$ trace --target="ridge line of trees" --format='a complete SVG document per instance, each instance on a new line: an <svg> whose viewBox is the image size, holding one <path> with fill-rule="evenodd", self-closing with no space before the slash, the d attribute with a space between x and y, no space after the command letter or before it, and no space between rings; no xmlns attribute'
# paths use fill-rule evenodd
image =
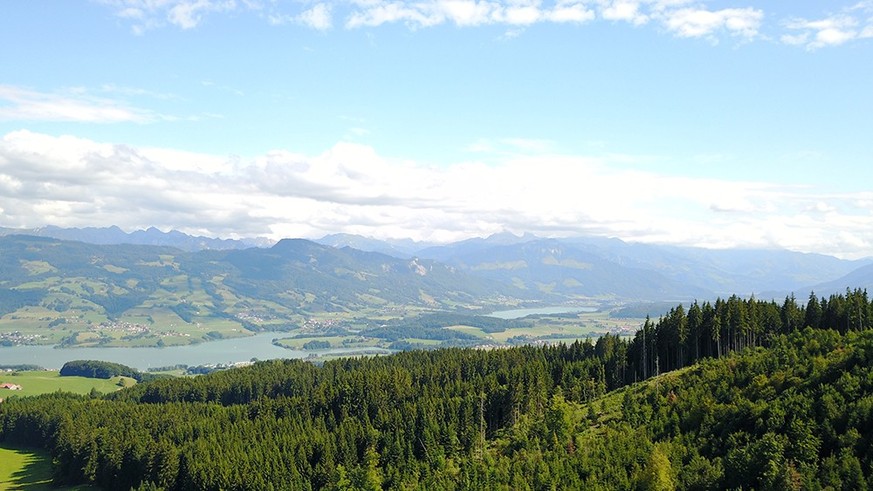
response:
<svg viewBox="0 0 873 491"><path fill-rule="evenodd" d="M676 458L666 446L653 453L651 438L625 425L588 448L578 448L573 409L611 390L708 358L718 358L748 347L763 346L819 329L836 328L843 332L869 329L873 311L865 290L848 291L822 300L811 294L806 306L789 297L781 304L737 297L676 307L656 321L648 319L632 339L607 334L597 340L537 347L527 346L490 350L456 348L398 353L389 357L334 359L319 367L300 360L274 360L194 378L155 380L99 398L58 394L10 400L0 405L0 441L39 446L52 451L56 484L88 482L110 489L540 489L557 488L577 489L597 477L600 488L627 488L629 476L643 475L642 464L654 469ZM756 453L735 462L717 461L710 452L701 463L712 472L713 487L725 483L725 469L742 469L745 462L758 462ZM626 411L643 420L683 402L681 386L650 405ZM767 406L739 407L739 411L764 411ZM863 460L862 477L872 474L867 459ZM670 428L691 424L676 417ZM603 469L605 462L624 462L628 462ZM705 420L711 413L690 411ZM763 380L758 391L768 394Z"/></svg>

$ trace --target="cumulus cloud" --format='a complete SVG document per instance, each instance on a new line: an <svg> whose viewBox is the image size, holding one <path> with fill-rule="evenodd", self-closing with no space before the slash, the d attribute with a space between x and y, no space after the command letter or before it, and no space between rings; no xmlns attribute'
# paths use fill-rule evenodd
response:
<svg viewBox="0 0 873 491"><path fill-rule="evenodd" d="M332 28L332 19L331 8L328 4L320 3L301 13L298 17L299 21L303 24L317 30L326 30Z"/></svg>
<svg viewBox="0 0 873 491"><path fill-rule="evenodd" d="M328 233L345 232L384 238L407 237L422 240L456 240L508 230L551 236L598 234L632 240L710 246L776 246L855 257L873 254L873 216L870 195L821 195L808 188L789 188L769 183L724 181L655 174L616 165L611 158L556 154L532 141L506 139L520 151L501 153L497 161L484 163L476 160L438 167L382 157L371 147L343 142L316 156L274 151L252 159L229 158L160 149L102 143L79 138L16 131L0 138L0 227L119 225L129 230L151 226L217 236L317 237ZM838 241L839 233L851 235L852 241Z"/></svg>
<svg viewBox="0 0 873 491"><path fill-rule="evenodd" d="M873 38L873 1L863 1L842 9L838 12L816 20L795 17L784 22L784 27L789 31L780 37L781 42L788 44L805 46L809 50L842 45L855 39Z"/></svg>
<svg viewBox="0 0 873 491"><path fill-rule="evenodd" d="M751 38L757 35L763 18L763 11L752 8L735 8L712 11L698 8L684 8L664 14L664 23L667 28L681 37L704 37L711 36L717 32L724 31L732 35Z"/></svg>
<svg viewBox="0 0 873 491"><path fill-rule="evenodd" d="M857 22L854 18L844 15L840 15L814 21L810 21L803 19L794 19L786 23L786 27L798 34L787 34L782 36L782 41L788 44L804 45L810 49L814 49L842 44L857 37L858 33L856 30Z"/></svg>
<svg viewBox="0 0 873 491"><path fill-rule="evenodd" d="M641 2L632 0L613 0L605 1L601 0L601 14L604 19L615 21L623 21L631 23L635 25L641 25L649 22L649 16L642 12Z"/></svg>

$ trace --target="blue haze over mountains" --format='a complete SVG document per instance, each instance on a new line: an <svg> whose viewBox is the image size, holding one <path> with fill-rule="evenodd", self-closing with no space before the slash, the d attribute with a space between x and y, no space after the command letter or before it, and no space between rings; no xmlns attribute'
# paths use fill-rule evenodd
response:
<svg viewBox="0 0 873 491"><path fill-rule="evenodd" d="M554 291L569 294L599 295L612 293L626 299L657 300L677 300L700 299L736 294L745 296L754 294L760 298L780 298L794 293L804 297L814 290L818 296L844 292L847 287L873 289L873 258L843 260L831 256L774 249L713 249L623 242L619 239L598 237L543 238L528 234L518 236L503 232L487 238L476 238L445 245L420 244L418 248L411 247L409 241L386 241L345 234L328 235L317 242L335 247L349 246L405 257L418 256L436 260L479 275L503 281L510 281L514 278L544 283L558 281Z"/></svg>
<svg viewBox="0 0 873 491"><path fill-rule="evenodd" d="M103 227L71 228L64 228L53 226L47 226L38 228L24 229L0 228L0 236L7 235L26 235L76 241L100 245L134 244L141 245L169 246L190 252L208 249L218 250L241 249L252 247L266 247L272 245L272 241L262 238L250 238L238 240L197 236L193 236L174 230L165 233L154 227L127 233L117 226Z"/></svg>
<svg viewBox="0 0 873 491"><path fill-rule="evenodd" d="M753 294L761 298L780 298L795 292L802 299L812 291L820 296L843 292L848 288L873 288L873 259L845 260L825 255L794 252L785 250L731 249L722 250L625 242L619 239L597 237L543 238L528 234L519 236L503 232L486 238L476 238L442 245L403 240L382 240L348 234L332 234L311 242L339 250L345 248L378 253L402 259L422 258L444 264L466 274L459 277L475 277L514 286L522 295L541 300L584 296L633 300L683 301L735 294L745 296ZM0 235L30 235L104 245L117 244L132 244L174 247L189 252L208 250L240 250L273 246L272 242L264 238L234 240L192 236L177 231L163 232L155 228L127 233L117 227L95 228L64 228L48 226L37 229L0 229ZM354 251L342 252L345 267L354 267Z"/></svg>

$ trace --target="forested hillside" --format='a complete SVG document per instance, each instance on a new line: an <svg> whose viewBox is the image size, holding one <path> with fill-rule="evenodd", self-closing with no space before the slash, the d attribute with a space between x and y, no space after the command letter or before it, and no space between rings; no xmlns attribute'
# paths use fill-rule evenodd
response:
<svg viewBox="0 0 873 491"><path fill-rule="evenodd" d="M408 352L386 357L329 361L320 367L300 361L272 361L189 379L156 380L99 399L55 394L0 404L0 441L41 446L53 451L57 483L92 482L109 489L492 489L729 489L858 489L873 486L873 331L869 330L873 307L862 290L825 298L811 297L805 306L788 297L782 304L735 297L673 310L661 320L650 322L631 340L606 335L593 343L489 350L453 349Z"/></svg>

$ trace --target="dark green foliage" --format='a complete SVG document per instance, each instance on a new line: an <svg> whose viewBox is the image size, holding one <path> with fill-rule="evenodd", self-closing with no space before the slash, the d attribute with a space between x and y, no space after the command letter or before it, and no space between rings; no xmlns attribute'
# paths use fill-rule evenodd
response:
<svg viewBox="0 0 873 491"><path fill-rule="evenodd" d="M59 372L60 376L78 376L92 378L108 379L117 376L124 376L133 378L137 378L138 370L132 368L121 364L109 362L93 360L76 360L65 363Z"/></svg>
<svg viewBox="0 0 873 491"><path fill-rule="evenodd" d="M479 339L471 334L439 327L423 327L415 325L386 325L386 326L368 329L361 331L360 335L367 337L374 338L383 339L387 341L396 341L409 338L439 340L443 341L450 340L465 340L474 341Z"/></svg>
<svg viewBox="0 0 873 491"><path fill-rule="evenodd" d="M387 321L378 327L372 327L361 331L361 335L395 342L409 338L448 341L475 341L479 339L471 334L444 328L459 325L477 327L488 333L501 332L510 328L530 327L531 322L523 320L508 320L484 316L438 312L405 319Z"/></svg>
<svg viewBox="0 0 873 491"><path fill-rule="evenodd" d="M118 376L130 377L140 382L145 382L168 377L158 374L148 373L144 373L122 364L95 360L76 360L65 363L59 372L60 376L78 376L92 378L106 379Z"/></svg>
<svg viewBox="0 0 873 491"><path fill-rule="evenodd" d="M631 318L636 319L648 316L661 316L676 306L670 302L646 302L627 305L610 312L610 317L615 318Z"/></svg>
<svg viewBox="0 0 873 491"><path fill-rule="evenodd" d="M0 315L15 311L20 308L27 305L39 305L45 295L46 292L42 290L18 290L14 289L0 288Z"/></svg>
<svg viewBox="0 0 873 491"><path fill-rule="evenodd" d="M0 403L0 441L40 446L52 451L56 483L90 482L108 489L819 489L867 489L873 482L873 331L866 330L871 307L862 291L820 300L822 323L830 315L859 329L828 330L825 325L796 327L811 318L791 297L781 304L734 297L701 305L677 306L657 322L648 321L631 341L607 335L593 343L487 350L463 349L406 352L387 357L327 361L320 367L298 360L256 362L252 367L220 371L195 378L154 380L101 398L55 394ZM647 378L663 374L644 383L632 384L634 378ZM600 398L613 388L623 391ZM683 371L663 373L689 364Z"/></svg>
<svg viewBox="0 0 873 491"><path fill-rule="evenodd" d="M330 349L332 344L328 341L317 340L313 340L306 343L302 346L304 350L311 350Z"/></svg>
<svg viewBox="0 0 873 491"><path fill-rule="evenodd" d="M404 319L400 321L392 321L396 324L408 327L418 327L426 329L431 329L457 325L462 325L480 328L484 332L489 333L502 332L510 328L521 328L533 326L531 321L513 319L509 320L486 316L438 312L419 316L420 317L409 319Z"/></svg>
<svg viewBox="0 0 873 491"><path fill-rule="evenodd" d="M189 303L179 303L170 306L170 309L183 320L186 322L191 323L195 315L198 315L199 309L195 306Z"/></svg>

